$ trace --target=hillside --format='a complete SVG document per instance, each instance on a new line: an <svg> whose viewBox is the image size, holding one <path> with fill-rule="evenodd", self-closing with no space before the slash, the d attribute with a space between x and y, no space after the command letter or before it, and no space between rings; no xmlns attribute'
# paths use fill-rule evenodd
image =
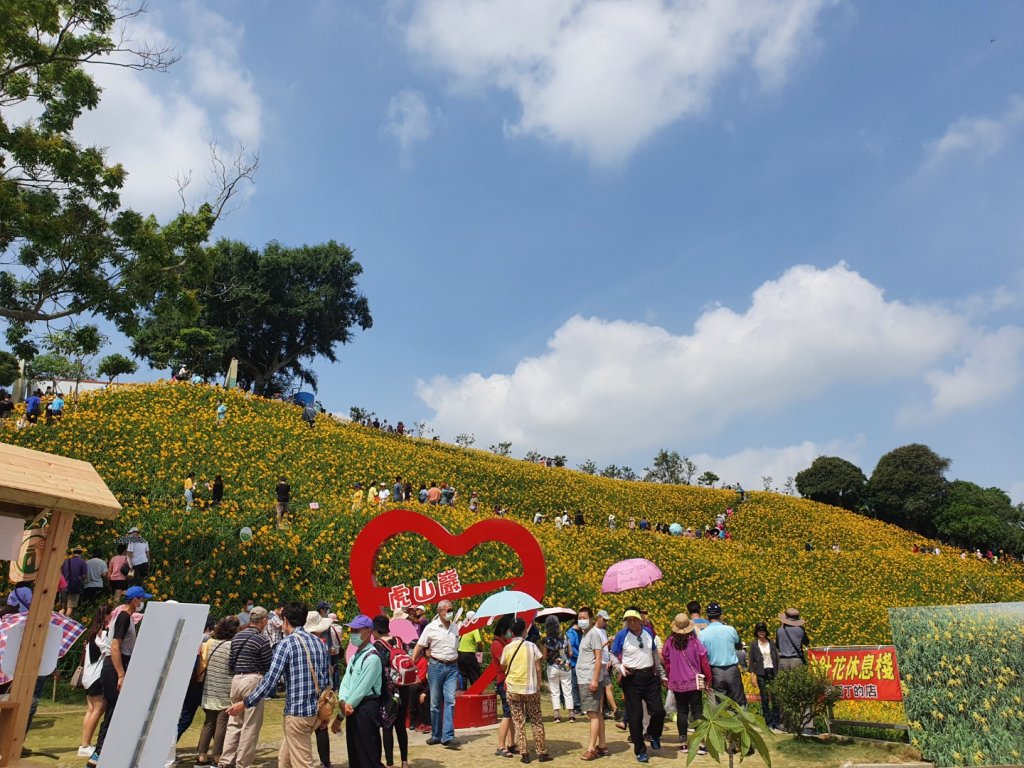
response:
<svg viewBox="0 0 1024 768"><path fill-rule="evenodd" d="M59 425L3 431L4 440L93 462L126 509L115 523L78 520L72 541L112 551L114 539L139 523L153 550L152 588L159 596L235 609L242 594L267 602L283 597L333 600L348 617L355 609L346 564L352 540L371 512L352 515L349 501L352 483L410 478L414 484L447 481L460 490L456 509L419 507L458 533L500 503L536 533L549 564L547 604L577 605L584 602L617 611L633 601L645 604L661 627L691 599L722 601L728 619L747 637L755 620L769 620L788 605L800 607L815 643L888 642L888 606L1024 600L1024 568L962 559L948 546L940 557L912 554L917 535L834 508L778 494L751 492L730 523L731 542L695 540L624 529L630 515L701 528L737 500L732 491L623 482L540 466L440 443L399 437L324 418L310 431L295 407L201 386L161 384L123 387L89 396ZM392 541L380 558L380 583L414 582L457 564L464 582L516 575L516 564L504 546L491 544L462 564L447 560L412 536ZM646 556L661 566L666 579L640 593L599 596L601 575L617 559ZM181 479L194 470L201 487L218 472L225 478L225 503L185 514ZM273 487L281 472L291 480L296 520L289 531L273 527ZM588 525L583 531L529 523L535 510L549 514L566 507L584 511ZM217 397L227 397L227 424L216 427ZM247 524L257 533L250 542L241 542L236 533ZM468 512L471 490L480 493L480 513ZM619 531L602 527L609 512L618 515ZM816 547L805 553L807 539Z"/></svg>

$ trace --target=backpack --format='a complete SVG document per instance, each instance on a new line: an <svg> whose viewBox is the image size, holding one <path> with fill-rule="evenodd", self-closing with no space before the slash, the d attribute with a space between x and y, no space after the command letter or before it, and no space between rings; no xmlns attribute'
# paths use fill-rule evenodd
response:
<svg viewBox="0 0 1024 768"><path fill-rule="evenodd" d="M414 685L417 679L417 670L410 657L402 645L385 644L388 654L387 670L390 681L394 686L399 687Z"/></svg>

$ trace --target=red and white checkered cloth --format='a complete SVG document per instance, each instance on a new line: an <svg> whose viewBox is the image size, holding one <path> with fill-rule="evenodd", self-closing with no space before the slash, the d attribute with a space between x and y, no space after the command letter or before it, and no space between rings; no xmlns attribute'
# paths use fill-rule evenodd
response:
<svg viewBox="0 0 1024 768"><path fill-rule="evenodd" d="M65 656L85 630L85 626L70 618L61 614L52 612L50 624L60 628L62 632L62 639L58 654L59 658ZM22 613L14 613L0 618L0 658L6 649L7 633L14 627L25 622L28 614ZM0 669L0 684L7 682L11 679Z"/></svg>

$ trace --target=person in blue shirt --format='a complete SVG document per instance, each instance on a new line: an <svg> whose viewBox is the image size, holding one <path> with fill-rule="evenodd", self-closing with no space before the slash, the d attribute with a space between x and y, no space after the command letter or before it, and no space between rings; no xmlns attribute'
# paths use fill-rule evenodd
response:
<svg viewBox="0 0 1024 768"><path fill-rule="evenodd" d="M380 697L383 692L383 679L381 658L372 641L373 619L360 613L347 625L350 630L350 643L358 649L348 664L338 690L339 705L342 710L346 727L346 743L350 768L378 768L381 764L381 725L379 717ZM332 732L336 734L341 731L342 719L339 715L332 724Z"/></svg>
<svg viewBox="0 0 1024 768"><path fill-rule="evenodd" d="M708 626L700 631L699 638L706 649L712 673L712 689L742 705L746 703L739 666L739 658L736 651L743 647L736 629L722 622L722 606L716 602L710 602L707 607Z"/></svg>
<svg viewBox="0 0 1024 768"><path fill-rule="evenodd" d="M573 716L577 717L582 715L581 705L578 688L578 681L576 671L576 667L578 660L580 642L584 633L579 624L574 623L572 627L566 632L566 638L568 642L567 651L570 666L573 706Z"/></svg>
<svg viewBox="0 0 1024 768"><path fill-rule="evenodd" d="M51 414L53 419L59 421L62 419L63 411L65 407L65 401L58 393L54 398L50 405Z"/></svg>
<svg viewBox="0 0 1024 768"><path fill-rule="evenodd" d="M25 400L26 416L28 423L32 424L36 424L42 412L42 407L41 392L38 390Z"/></svg>

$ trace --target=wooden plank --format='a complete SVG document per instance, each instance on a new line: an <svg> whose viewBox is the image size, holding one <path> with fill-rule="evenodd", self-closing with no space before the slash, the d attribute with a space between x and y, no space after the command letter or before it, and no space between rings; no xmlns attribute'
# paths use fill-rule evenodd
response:
<svg viewBox="0 0 1024 768"><path fill-rule="evenodd" d="M115 518L122 508L92 465L86 462L6 444L0 443L0 465L7 470L0 488L0 501L20 506L41 507L106 519Z"/></svg>
<svg viewBox="0 0 1024 768"><path fill-rule="evenodd" d="M68 545L75 515L66 512L52 511L50 518L49 529L33 588L33 598L27 617L9 700L19 705L13 713L0 711L0 718L11 718L9 729L2 728L5 738L0 744L0 766L5 766L15 758L19 758L24 740L30 706L36 683L56 596L60 571Z"/></svg>

